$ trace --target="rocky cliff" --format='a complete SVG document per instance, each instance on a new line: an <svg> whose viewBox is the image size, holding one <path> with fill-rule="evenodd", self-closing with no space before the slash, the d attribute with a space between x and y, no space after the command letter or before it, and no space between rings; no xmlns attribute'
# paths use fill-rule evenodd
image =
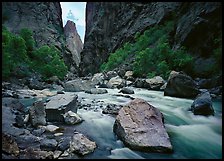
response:
<svg viewBox="0 0 224 161"><path fill-rule="evenodd" d="M77 32L76 26L75 23L69 20L68 20L65 26L64 27L64 31L66 42L66 46L71 52L71 59L70 61L73 67L71 69L72 72L77 70L76 69L78 68L81 58L80 54L83 48L83 44L79 35Z"/></svg>
<svg viewBox="0 0 224 161"><path fill-rule="evenodd" d="M209 63L213 63L211 56L213 50L215 46L214 43L214 39L219 36L222 27L221 14L221 3L215 2L162 2L140 3L127 3L119 2L121 3L99 2L88 2L86 8L86 29L84 49L81 54L81 63L80 65L81 75L86 75L89 73L94 73L98 71L101 64L106 61L110 53L114 51L128 41L132 41L134 36L138 32L142 33L147 29L156 24L161 24L170 20L175 21L176 25L172 40L170 41L173 48L177 48L181 45L187 47L188 52L198 58L196 62L194 72L199 75L207 71L200 67L201 64Z"/></svg>
<svg viewBox="0 0 224 161"><path fill-rule="evenodd" d="M66 64L70 69L74 67L74 63L72 53L66 46L64 31L62 21L62 12L61 7L59 2L2 2L2 9L4 24L10 31L15 33L19 33L20 29L27 28L33 31L33 36L36 43L36 47L39 47L43 45L53 45L60 50Z"/></svg>

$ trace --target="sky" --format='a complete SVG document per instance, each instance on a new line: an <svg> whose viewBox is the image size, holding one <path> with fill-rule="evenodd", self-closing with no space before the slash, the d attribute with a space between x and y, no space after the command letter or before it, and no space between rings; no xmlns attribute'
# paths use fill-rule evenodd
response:
<svg viewBox="0 0 224 161"><path fill-rule="evenodd" d="M63 25L64 27L66 23L68 19L69 20L73 21L76 25L77 31L80 36L83 43L84 43L85 25L85 14L86 2L60 2L62 10L62 15Z"/></svg>

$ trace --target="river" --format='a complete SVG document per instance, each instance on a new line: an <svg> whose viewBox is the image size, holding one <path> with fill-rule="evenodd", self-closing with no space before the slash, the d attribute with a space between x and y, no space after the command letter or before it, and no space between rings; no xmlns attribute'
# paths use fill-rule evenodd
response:
<svg viewBox="0 0 224 161"><path fill-rule="evenodd" d="M78 113L85 121L80 124L75 126L76 130L85 134L91 139L95 141L98 147L95 152L84 157L85 158L111 158L122 159L126 158L131 159L141 159L145 158L149 159L166 158L185 158L189 159L196 158L196 159L201 158L205 159L209 158L213 159L222 158L222 104L221 100L213 100L213 106L215 110L215 115L207 117L205 116L195 115L190 111L188 110L193 102L193 99L187 99L164 96L162 91L155 91L136 88L131 88L136 92L130 96L137 98L141 98L147 101L162 112L164 116L165 127L171 140L171 144L173 145L174 153L170 154L152 153L148 153L131 150L123 145L122 141L119 140L113 132L113 125L116 117L106 114L102 114L102 108L104 108L106 103L119 104L123 105L132 100L121 96L117 96L119 89L109 89L107 94L94 95L81 92L75 92L83 102L92 104L93 109L89 111L79 108Z"/></svg>

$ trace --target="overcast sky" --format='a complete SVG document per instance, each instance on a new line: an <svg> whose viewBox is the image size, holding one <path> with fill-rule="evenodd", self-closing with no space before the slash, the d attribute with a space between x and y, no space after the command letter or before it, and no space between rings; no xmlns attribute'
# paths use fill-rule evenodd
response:
<svg viewBox="0 0 224 161"><path fill-rule="evenodd" d="M60 2L62 10L62 14L63 24L64 27L68 19L73 21L74 22L75 22L78 33L80 35L82 42L84 42L85 26L85 14L86 2Z"/></svg>

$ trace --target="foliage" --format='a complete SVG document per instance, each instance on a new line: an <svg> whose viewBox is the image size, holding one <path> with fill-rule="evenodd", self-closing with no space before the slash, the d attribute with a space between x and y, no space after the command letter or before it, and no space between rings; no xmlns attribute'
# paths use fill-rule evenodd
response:
<svg viewBox="0 0 224 161"><path fill-rule="evenodd" d="M64 63L62 59L60 59L58 48L57 50L56 47L52 46L50 47L46 45L45 45L35 51L33 53L34 58L32 64L32 68L36 71L37 71L46 79L52 76L58 76L58 78L63 79L63 78L67 72L67 68Z"/></svg>
<svg viewBox="0 0 224 161"><path fill-rule="evenodd" d="M3 62L3 68L2 73L3 79L8 79L14 76L20 77L24 77L28 75L34 71L39 72L43 77L45 79L55 75L59 77L57 78L63 79L63 78L67 72L67 66L65 66L64 61L59 57L60 53L54 46L50 47L46 45L43 46L38 49L34 49L35 42L33 38L32 33L29 29L22 29L19 36L8 31L6 27L3 26L2 31L2 43L3 59L2 64Z"/></svg>
<svg viewBox="0 0 224 161"><path fill-rule="evenodd" d="M171 70L183 70L191 67L191 63L193 59L190 55L186 54L186 50L182 47L175 50L170 48L169 39L169 33L174 29L174 23L171 21L163 25L156 25L145 31L142 35L138 32L135 35L135 41L133 44L127 43L121 48L116 50L115 52L110 54L108 61L103 63L101 66L101 70L111 70L119 65L119 64L124 63L130 53L135 53L135 61L133 65L134 75L142 77L143 76L152 77L156 75L160 75L166 79Z"/></svg>

